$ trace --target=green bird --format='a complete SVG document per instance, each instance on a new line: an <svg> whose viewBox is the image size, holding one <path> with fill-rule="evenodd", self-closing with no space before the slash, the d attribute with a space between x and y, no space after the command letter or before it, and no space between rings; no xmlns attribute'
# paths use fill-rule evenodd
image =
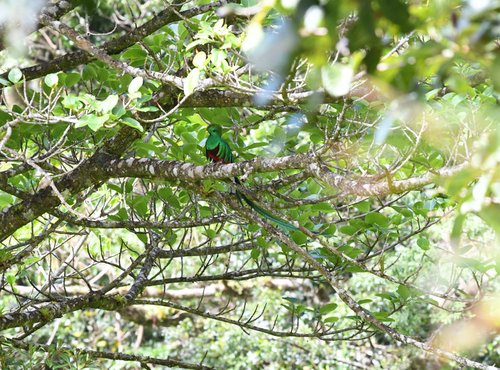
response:
<svg viewBox="0 0 500 370"><path fill-rule="evenodd" d="M222 137L222 129L220 125L212 124L207 127L209 135L206 141L205 150L206 158L213 162L232 163L234 162L234 157L231 149L229 145ZM275 223L276 224L285 231L296 231L298 228L286 221L278 217L273 215L258 205L238 190L236 190L236 194L239 200L244 202L251 208L264 218ZM240 181L236 176L234 180L236 184L241 185Z"/></svg>

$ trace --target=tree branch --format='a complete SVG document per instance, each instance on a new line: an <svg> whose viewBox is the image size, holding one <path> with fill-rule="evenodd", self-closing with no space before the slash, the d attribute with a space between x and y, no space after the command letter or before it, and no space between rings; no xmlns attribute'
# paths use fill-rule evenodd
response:
<svg viewBox="0 0 500 370"><path fill-rule="evenodd" d="M402 180L394 180L390 187L385 179L376 181L359 176L343 176L330 171L325 165L321 165L309 154L294 155L275 158L269 158L259 157L248 161L226 164L217 163L201 166L178 161L165 161L143 158L139 159L133 158L122 160L111 160L109 164L105 169L108 177L132 177L168 181L198 181L206 179L228 179L233 177L258 173L295 169L300 169L312 174L319 180L325 182L333 187L338 189L345 195L371 196L375 195L381 196L406 192L431 183L437 178L443 178L451 176L463 169L466 165L460 165L452 167L446 167L421 176Z"/></svg>
<svg viewBox="0 0 500 370"><path fill-rule="evenodd" d="M111 360L115 360L131 362L138 362L141 364L151 364L172 367L200 370L211 370L213 368L200 364L189 363L175 358L171 358L163 359L146 356L134 355L117 352L111 352L97 351L83 348L62 346L63 347L57 347L40 344L27 343L23 341L10 338L1 337L0 342L9 342L18 347L28 351L33 349L40 351L49 352L52 350L65 350L74 353L86 354L94 358L102 358Z"/></svg>
<svg viewBox="0 0 500 370"><path fill-rule="evenodd" d="M55 19L59 19L60 18L72 10L76 6L77 0L58 0L60 1L50 3L41 9L40 15L44 15L49 16ZM0 52L6 47L3 40L5 36L5 27L0 27ZM33 32L44 26L39 23L36 27L29 32Z"/></svg>
<svg viewBox="0 0 500 370"><path fill-rule="evenodd" d="M338 189L345 195L349 194L363 196L373 195L384 196L393 192L400 193L419 188L433 182L437 178L449 177L461 170L464 165L440 169L434 174L428 173L419 177L394 181L390 189L386 180L375 181L368 181L362 177L354 178L339 175L330 171L326 166L317 164L311 155L304 154L274 158L264 158L260 157L249 161L227 164L216 163L203 166L177 161L167 161L143 158L115 159L104 153L98 152L81 166L64 176L55 185L61 194L73 195L85 189L114 177L132 177L166 181L197 181L205 179L225 179L243 175L292 169L301 169L314 174L316 178ZM60 200L51 187L40 190L32 196L0 212L0 240L3 240L20 227L30 222L39 216L55 208L60 204Z"/></svg>
<svg viewBox="0 0 500 370"><path fill-rule="evenodd" d="M186 18L191 18L195 16L217 8L228 3L226 0L221 0L208 4L197 7L181 12L174 11L175 7L179 5L183 1L177 0L146 23L134 30L114 39L104 43L100 48L110 55L119 53L158 30L165 25L179 21ZM94 60L94 56L90 55L86 51L80 50L54 59L48 62L31 67L21 69L23 76L26 80L30 80L42 77L48 74L71 69L83 64L86 64ZM7 73L3 73L0 78L7 79Z"/></svg>
<svg viewBox="0 0 500 370"><path fill-rule="evenodd" d="M447 351L437 348L404 335L389 326L378 320L366 309L359 304L356 300L352 298L348 291L341 287L332 274L323 265L320 261L316 259L281 231L271 225L247 210L238 206L234 200L229 199L218 196L220 201L229 205L240 213L252 222L260 225L270 233L288 246L292 250L302 257L306 263L317 270L328 282L338 295L341 300L360 318L401 343L413 345L418 348L436 355L445 357L462 365L484 370L495 370L495 366L488 366Z"/></svg>

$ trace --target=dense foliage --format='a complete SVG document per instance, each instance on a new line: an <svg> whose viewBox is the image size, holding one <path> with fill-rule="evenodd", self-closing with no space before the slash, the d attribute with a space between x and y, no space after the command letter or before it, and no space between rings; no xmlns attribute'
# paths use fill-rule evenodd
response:
<svg viewBox="0 0 500 370"><path fill-rule="evenodd" d="M221 368L451 368L455 366L484 369L498 365L499 297L498 293L500 213L500 142L498 95L500 90L499 1L348 1L282 0L204 1L55 0L50 3L11 0L0 4L1 65L0 138L0 359L3 368L123 368L138 367ZM208 124L222 125L224 139L230 144L237 162L208 164L204 148ZM241 194L274 215L294 225L296 230L286 229L248 207Z"/></svg>

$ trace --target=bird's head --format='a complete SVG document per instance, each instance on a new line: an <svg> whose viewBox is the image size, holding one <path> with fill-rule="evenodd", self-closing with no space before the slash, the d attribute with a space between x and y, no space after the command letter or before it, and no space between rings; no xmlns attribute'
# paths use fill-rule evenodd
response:
<svg viewBox="0 0 500 370"><path fill-rule="evenodd" d="M222 134L222 129L220 125L214 124L212 124L207 127L207 130L210 135L216 135L221 136Z"/></svg>

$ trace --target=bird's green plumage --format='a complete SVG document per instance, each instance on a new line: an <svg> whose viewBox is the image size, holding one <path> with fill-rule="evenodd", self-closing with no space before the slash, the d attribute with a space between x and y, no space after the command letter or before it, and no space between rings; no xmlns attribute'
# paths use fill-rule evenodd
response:
<svg viewBox="0 0 500 370"><path fill-rule="evenodd" d="M298 230L298 228L286 221L276 216L265 210L252 201L241 192L237 191L236 193L239 199L243 201L254 210L263 217L275 223L282 229L286 231L294 231Z"/></svg>
<svg viewBox="0 0 500 370"><path fill-rule="evenodd" d="M234 161L234 157L231 149L229 145L222 137L222 130L221 126L212 124L207 127L207 129L209 136L206 141L205 148L206 158L216 162L233 163ZM239 191L235 191L240 202L244 202L251 208L263 217L277 224L281 228L286 231L293 231L298 230L298 228L286 221L272 214L261 207L251 200L244 194ZM238 178L234 178L237 184L241 184Z"/></svg>
<svg viewBox="0 0 500 370"><path fill-rule="evenodd" d="M209 133L209 137L208 137L205 145L206 153L207 158L210 158L215 161L222 161L226 163L230 163L234 162L234 158L230 147L226 141L222 137L222 130L220 126L216 125L209 125L207 129ZM214 152L219 159L217 159L209 155L209 152Z"/></svg>

